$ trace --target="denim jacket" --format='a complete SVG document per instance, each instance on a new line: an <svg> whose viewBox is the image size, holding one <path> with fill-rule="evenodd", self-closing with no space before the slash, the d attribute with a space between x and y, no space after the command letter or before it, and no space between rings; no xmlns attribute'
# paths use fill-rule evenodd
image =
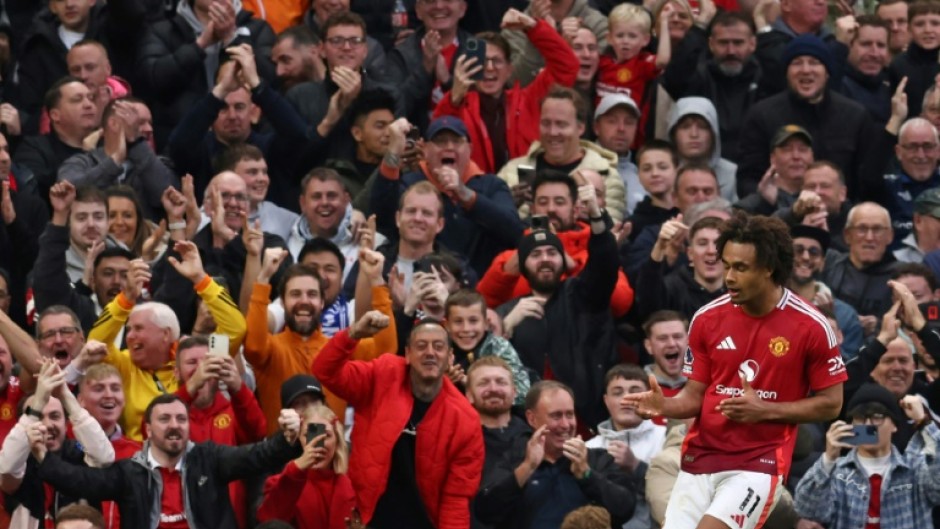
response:
<svg viewBox="0 0 940 529"><path fill-rule="evenodd" d="M940 462L937 458L937 445L940 440L940 429L933 422L912 438L903 454L893 446L887 475L882 484L880 526L893 529L918 529L932 526L931 509L940 503ZM870 495L869 480L859 461L856 449L852 449L847 455L839 458L829 472L824 468L822 456L801 480L796 488L795 507L800 517L813 520L831 529L863 528L866 523Z"/></svg>

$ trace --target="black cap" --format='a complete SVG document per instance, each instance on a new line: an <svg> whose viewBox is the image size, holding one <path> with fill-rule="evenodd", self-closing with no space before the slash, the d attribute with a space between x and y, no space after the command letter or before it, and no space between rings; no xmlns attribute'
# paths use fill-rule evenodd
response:
<svg viewBox="0 0 940 529"><path fill-rule="evenodd" d="M325 398L324 397L322 386L318 380L311 375L305 374L301 374L293 376L281 384L281 408L289 408L294 400L301 395L307 393L313 394L321 399Z"/></svg>
<svg viewBox="0 0 940 529"><path fill-rule="evenodd" d="M802 238L808 238L818 241L824 254L826 253L829 248L831 240L830 233L818 227L799 224L791 227L791 239Z"/></svg>
<svg viewBox="0 0 940 529"><path fill-rule="evenodd" d="M850 400L846 408L847 412L847 417L851 418L862 413L866 405L874 404L884 408L884 412L890 417L896 426L903 424L905 415L901 409L897 397L886 388L876 383L865 383L856 391Z"/></svg>

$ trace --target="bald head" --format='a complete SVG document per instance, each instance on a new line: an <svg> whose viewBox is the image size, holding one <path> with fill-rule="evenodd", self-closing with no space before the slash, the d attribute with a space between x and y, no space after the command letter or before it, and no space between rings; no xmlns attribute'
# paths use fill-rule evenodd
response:
<svg viewBox="0 0 940 529"><path fill-rule="evenodd" d="M69 74L79 79L88 86L90 90L94 91L105 84L112 71L107 52L103 45L95 41L81 41L70 49L66 57Z"/></svg>

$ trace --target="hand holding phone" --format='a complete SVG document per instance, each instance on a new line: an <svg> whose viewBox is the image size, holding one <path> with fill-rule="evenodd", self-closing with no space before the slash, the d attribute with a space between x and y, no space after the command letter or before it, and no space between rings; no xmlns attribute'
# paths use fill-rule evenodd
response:
<svg viewBox="0 0 940 529"><path fill-rule="evenodd" d="M853 435L844 437L841 441L854 446L877 444L879 442L878 427L873 425L853 425L852 430Z"/></svg>
<svg viewBox="0 0 940 529"><path fill-rule="evenodd" d="M306 443L309 444L313 439L326 433L326 426L321 423L311 423L307 425L306 438ZM321 439L315 446L319 448L324 446L324 439Z"/></svg>

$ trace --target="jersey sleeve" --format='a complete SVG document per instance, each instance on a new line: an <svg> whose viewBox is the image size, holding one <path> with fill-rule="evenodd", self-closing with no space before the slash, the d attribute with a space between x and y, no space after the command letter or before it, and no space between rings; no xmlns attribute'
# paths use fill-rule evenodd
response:
<svg viewBox="0 0 940 529"><path fill-rule="evenodd" d="M710 359L708 355L706 335L708 331L707 319L697 315L690 324L687 350L685 353L682 374L690 379L706 385L710 384L711 378Z"/></svg>
<svg viewBox="0 0 940 529"><path fill-rule="evenodd" d="M828 323L814 321L811 325L807 337L806 364L807 376L812 390L817 391L844 382L848 379L846 368L834 334Z"/></svg>

